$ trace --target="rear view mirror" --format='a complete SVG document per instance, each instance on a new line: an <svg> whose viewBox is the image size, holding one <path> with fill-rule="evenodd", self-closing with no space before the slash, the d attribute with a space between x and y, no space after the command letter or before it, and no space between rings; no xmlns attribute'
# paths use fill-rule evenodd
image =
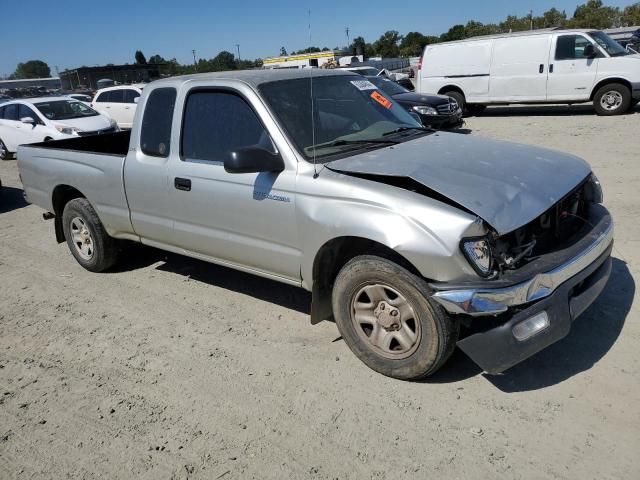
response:
<svg viewBox="0 0 640 480"><path fill-rule="evenodd" d="M259 147L247 147L231 152L229 157L224 163L224 168L227 173L248 173L271 172L279 172L284 170L284 162L279 153L274 153Z"/></svg>
<svg viewBox="0 0 640 480"><path fill-rule="evenodd" d="M592 44L588 44L584 49L584 57L589 58L593 58L597 57L598 54L596 49L594 45Z"/></svg>
<svg viewBox="0 0 640 480"><path fill-rule="evenodd" d="M22 123L34 125L36 124L35 120L31 117L24 117L19 120L22 122Z"/></svg>

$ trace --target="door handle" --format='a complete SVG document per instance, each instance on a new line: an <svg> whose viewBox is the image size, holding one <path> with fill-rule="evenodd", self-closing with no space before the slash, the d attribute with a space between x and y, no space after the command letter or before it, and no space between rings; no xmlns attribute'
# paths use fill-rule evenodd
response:
<svg viewBox="0 0 640 480"><path fill-rule="evenodd" d="M174 187L179 190L188 191L192 190L191 189L191 180L189 179L177 177L174 180Z"/></svg>
<svg viewBox="0 0 640 480"><path fill-rule="evenodd" d="M549 73L553 73L554 67L554 65L552 64L550 64L549 69Z"/></svg>
<svg viewBox="0 0 640 480"><path fill-rule="evenodd" d="M539 72L540 74L544 73L544 64L540 64L539 67Z"/></svg>

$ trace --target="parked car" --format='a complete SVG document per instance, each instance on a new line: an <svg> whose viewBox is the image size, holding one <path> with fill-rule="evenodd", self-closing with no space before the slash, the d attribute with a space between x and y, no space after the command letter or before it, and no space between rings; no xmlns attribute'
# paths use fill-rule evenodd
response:
<svg viewBox="0 0 640 480"><path fill-rule="evenodd" d="M137 105L138 100L142 92L144 85L122 85L98 90L91 104L93 108L115 120L120 128L131 128Z"/></svg>
<svg viewBox="0 0 640 480"><path fill-rule="evenodd" d="M369 368L399 379L421 378L437 371L457 345L489 373L501 372L567 335L574 320L599 296L611 271L612 218L602 203L602 191L588 164L575 156L538 148L425 129L395 100L366 79L344 71L283 69L267 71L238 71L162 79L145 87L132 131L20 146L17 161L27 200L54 214L57 241L66 241L73 256L88 271L101 272L116 264L121 240L134 241L297 286L312 291L311 323L333 318L346 344ZM474 333L459 336L463 324Z"/></svg>
<svg viewBox="0 0 640 480"><path fill-rule="evenodd" d="M389 79L397 83L409 91L413 91L415 88L408 74L404 73L398 73L390 72L386 69L380 70L374 67L368 66L350 66L348 67L343 67L344 70L353 72L363 76L381 76Z"/></svg>
<svg viewBox="0 0 640 480"><path fill-rule="evenodd" d="M366 78L378 88L388 94L409 112L418 115L422 124L426 127L439 128L455 128L459 127L463 124L462 111L455 100L451 97L440 95L430 95L411 92L397 83L384 77L376 76L372 77L368 76Z"/></svg>
<svg viewBox="0 0 640 480"><path fill-rule="evenodd" d="M10 158L17 149L18 145L71 137L116 132L118 128L114 121L92 109L84 103L65 97L44 97L27 99L13 100L0 105L0 159Z"/></svg>
<svg viewBox="0 0 640 480"><path fill-rule="evenodd" d="M90 105L92 101L92 97L90 95L74 93L63 95L65 96L82 102L88 105Z"/></svg>
<svg viewBox="0 0 640 480"><path fill-rule="evenodd" d="M615 115L624 113L634 104L640 101L640 55L633 55L603 32L591 30L559 30L523 32L483 37L426 46L419 64L418 92L435 92L454 97L460 105L471 113L479 113L486 105L517 103L576 103L592 101L596 112L601 115Z"/></svg>

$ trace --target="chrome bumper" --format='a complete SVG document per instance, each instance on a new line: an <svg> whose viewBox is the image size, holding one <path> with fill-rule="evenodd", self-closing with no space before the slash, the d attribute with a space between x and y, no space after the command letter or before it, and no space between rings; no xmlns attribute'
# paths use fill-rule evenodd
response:
<svg viewBox="0 0 640 480"><path fill-rule="evenodd" d="M610 248L613 241L613 223L611 222L605 230L601 232L593 242L572 258L559 266L547 272L537 274L530 279L517 284L501 288L477 288L444 290L436 293L431 297L450 313L477 316L497 315L506 312L509 308L526 304L548 297L562 284L588 267Z"/></svg>

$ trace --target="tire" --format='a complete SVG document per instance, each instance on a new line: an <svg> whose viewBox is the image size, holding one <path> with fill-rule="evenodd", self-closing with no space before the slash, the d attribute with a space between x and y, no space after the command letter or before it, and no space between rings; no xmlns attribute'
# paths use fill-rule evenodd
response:
<svg viewBox="0 0 640 480"><path fill-rule="evenodd" d="M465 97L461 92L453 90L454 91L449 91L442 94L452 98L455 99L461 109L462 109L463 113L467 113L467 108L466 101Z"/></svg>
<svg viewBox="0 0 640 480"><path fill-rule="evenodd" d="M629 110L631 106L631 93L628 87L624 85L616 83L610 83L602 87L595 93L593 101L594 108L599 116L610 116L623 114Z"/></svg>
<svg viewBox="0 0 640 480"><path fill-rule="evenodd" d="M0 138L0 160L5 161L3 160L8 160L12 158L12 154L8 150L6 146L2 140Z"/></svg>
<svg viewBox="0 0 640 480"><path fill-rule="evenodd" d="M333 313L340 333L351 351L370 368L384 375L401 380L416 380L429 376L439 369L454 351L459 332L458 320L449 317L442 308L430 299L431 291L425 281L392 261L381 257L367 255L353 258L340 271L335 280L332 296Z"/></svg>
<svg viewBox="0 0 640 480"><path fill-rule="evenodd" d="M467 104L466 107L468 114L471 115L476 116L482 114L486 109L486 105L478 104Z"/></svg>
<svg viewBox="0 0 640 480"><path fill-rule="evenodd" d="M71 253L82 267L92 272L102 272L113 266L117 258L117 248L116 241L108 235L104 227L90 203L84 198L76 198L66 204L63 211L62 219L64 235Z"/></svg>

